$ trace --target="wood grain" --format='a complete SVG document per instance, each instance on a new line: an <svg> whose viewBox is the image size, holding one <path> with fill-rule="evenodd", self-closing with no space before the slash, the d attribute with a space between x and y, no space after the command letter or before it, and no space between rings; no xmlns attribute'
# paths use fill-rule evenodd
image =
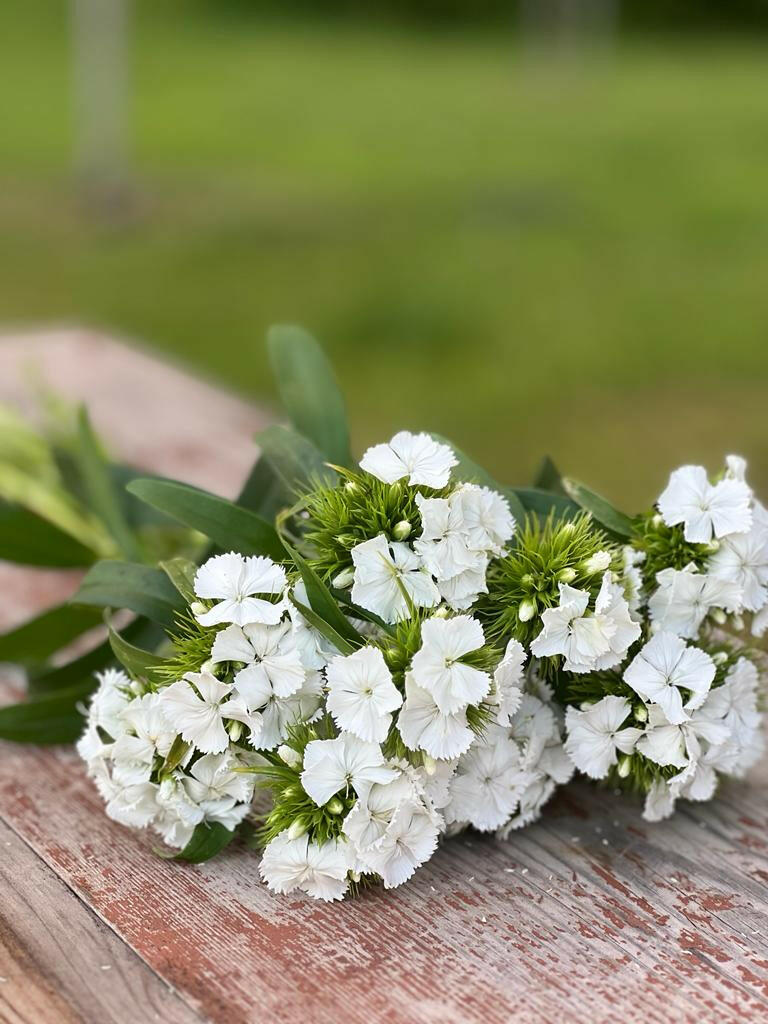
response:
<svg viewBox="0 0 768 1024"><path fill-rule="evenodd" d="M202 1020L98 918L16 834L0 822L0 883L3 895L0 905L0 1020L5 1024L74 1024L91 1021L109 1024L162 1021L166 1024L193 1024Z"/></svg>

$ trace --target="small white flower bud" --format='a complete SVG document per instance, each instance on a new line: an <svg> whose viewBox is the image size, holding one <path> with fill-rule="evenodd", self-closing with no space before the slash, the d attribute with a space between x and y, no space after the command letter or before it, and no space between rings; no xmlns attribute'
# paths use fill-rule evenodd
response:
<svg viewBox="0 0 768 1024"><path fill-rule="evenodd" d="M437 763L435 759L427 754L423 754L423 766L427 775L432 776L435 774L437 767Z"/></svg>
<svg viewBox="0 0 768 1024"><path fill-rule="evenodd" d="M625 778L629 776L631 765L631 756L625 755L618 759L618 774L620 778Z"/></svg>
<svg viewBox="0 0 768 1024"><path fill-rule="evenodd" d="M446 606L441 604L432 613L432 617L442 619L448 618L448 610Z"/></svg>
<svg viewBox="0 0 768 1024"><path fill-rule="evenodd" d="M229 735L233 742L237 742L241 736L243 731L243 724L239 721L233 721L235 720L229 722L227 729Z"/></svg>
<svg viewBox="0 0 768 1024"><path fill-rule="evenodd" d="M567 584L571 583L576 578L577 574L576 570L572 567L566 567L557 574L558 581Z"/></svg>
<svg viewBox="0 0 768 1024"><path fill-rule="evenodd" d="M744 630L745 626L744 620L742 615L737 613L733 615L732 620L733 627L736 631L740 631Z"/></svg>
<svg viewBox="0 0 768 1024"><path fill-rule="evenodd" d="M721 665L728 661L728 656L727 652L723 651L718 651L711 656L713 661L717 665Z"/></svg>
<svg viewBox="0 0 768 1024"><path fill-rule="evenodd" d="M641 704L637 706L634 710L634 717L636 721L643 722L647 721L648 717L648 711L646 706Z"/></svg>
<svg viewBox="0 0 768 1024"><path fill-rule="evenodd" d="M709 543L708 548L711 553L715 553L719 550L721 545L718 539L713 538Z"/></svg>
<svg viewBox="0 0 768 1024"><path fill-rule="evenodd" d="M134 680L130 684L130 689L132 693L136 695L141 695L143 687L139 682Z"/></svg>
<svg viewBox="0 0 768 1024"><path fill-rule="evenodd" d="M206 605L199 601L193 601L190 606L190 609L194 616L199 616L204 614L207 610Z"/></svg>
<svg viewBox="0 0 768 1024"><path fill-rule="evenodd" d="M595 553L583 562L585 572L592 574L603 572L609 568L611 560L611 555L609 551L602 550Z"/></svg>
<svg viewBox="0 0 768 1024"><path fill-rule="evenodd" d="M663 517L658 513L653 516L652 521L653 526L658 527L663 524Z"/></svg>
<svg viewBox="0 0 768 1024"><path fill-rule="evenodd" d="M575 524L571 521L567 521L560 526L559 532L562 534L572 534L575 530Z"/></svg>
<svg viewBox="0 0 768 1024"><path fill-rule="evenodd" d="M346 589L352 585L354 581L354 571L351 569L341 570L333 579L332 586L336 589Z"/></svg>
<svg viewBox="0 0 768 1024"><path fill-rule="evenodd" d="M410 536L412 529L411 523L407 520L402 520L397 523L393 529L393 536L396 541L404 541Z"/></svg>
<svg viewBox="0 0 768 1024"><path fill-rule="evenodd" d="M358 489L358 485L356 481L352 480L348 480L344 485L346 491L350 493L354 493Z"/></svg>
<svg viewBox="0 0 768 1024"><path fill-rule="evenodd" d="M291 840L295 840L303 836L307 831L307 824L300 818L296 818L288 830L288 838Z"/></svg>
<svg viewBox="0 0 768 1024"><path fill-rule="evenodd" d="M718 608L713 608L710 612L711 618L719 625L724 625L727 620L727 616L723 610Z"/></svg>
<svg viewBox="0 0 768 1024"><path fill-rule="evenodd" d="M203 673L212 674L213 672L215 662L209 659L203 663L200 667L200 672Z"/></svg>
<svg viewBox="0 0 768 1024"><path fill-rule="evenodd" d="M518 608L518 617L521 622L527 622L531 620L536 613L536 602L532 599L524 599L520 604Z"/></svg>
<svg viewBox="0 0 768 1024"><path fill-rule="evenodd" d="M326 809L330 814L337 815L341 814L344 810L344 806L341 800L337 797L333 797L326 805Z"/></svg>
<svg viewBox="0 0 768 1024"><path fill-rule="evenodd" d="M277 748L277 753L281 760L290 767L297 768L302 764L302 758L298 751L286 744L282 744Z"/></svg>
<svg viewBox="0 0 768 1024"><path fill-rule="evenodd" d="M359 872L353 870L349 872L351 880L355 883L359 883L361 876Z"/></svg>

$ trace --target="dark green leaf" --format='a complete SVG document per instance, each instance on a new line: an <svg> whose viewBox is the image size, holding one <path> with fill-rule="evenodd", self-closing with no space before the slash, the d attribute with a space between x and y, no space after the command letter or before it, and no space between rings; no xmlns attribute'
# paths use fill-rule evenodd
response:
<svg viewBox="0 0 768 1024"><path fill-rule="evenodd" d="M0 500L0 559L18 564L59 568L82 568L90 565L98 558L97 554L51 523L22 506Z"/></svg>
<svg viewBox="0 0 768 1024"><path fill-rule="evenodd" d="M139 470L132 467L118 464L110 464L109 469L115 490L120 500L124 515L131 527L137 530L148 527L167 527L174 522L169 516L142 501L127 490L128 484L137 479L163 479Z"/></svg>
<svg viewBox="0 0 768 1024"><path fill-rule="evenodd" d="M132 644L122 636L110 625L108 629L109 642L114 655L129 675L135 678L154 679L153 670L164 663L164 659L157 655Z"/></svg>
<svg viewBox="0 0 768 1024"><path fill-rule="evenodd" d="M210 824L202 823L197 825L191 838L182 851L175 855L175 859L182 860L192 863L202 863L212 858L228 845L235 837L236 831L227 829L222 823L215 822Z"/></svg>
<svg viewBox="0 0 768 1024"><path fill-rule="evenodd" d="M310 606L315 613L349 644L354 648L361 646L365 643L364 639L349 621L340 609L338 604L328 589L306 560L284 541L287 550L299 571L305 586Z"/></svg>
<svg viewBox="0 0 768 1024"><path fill-rule="evenodd" d="M580 511L580 507L569 498L534 488L516 488L514 492L527 512L533 512L543 520L552 512L556 518L571 518Z"/></svg>
<svg viewBox="0 0 768 1024"><path fill-rule="evenodd" d="M338 481L338 474L326 464L324 457L311 441L289 428L274 424L258 434L255 439L261 448L263 456L270 464L283 485L286 494L290 496L286 504L292 504L300 493L308 491L316 484L322 483L328 486L335 486Z"/></svg>
<svg viewBox="0 0 768 1024"><path fill-rule="evenodd" d="M102 453L98 441L93 432L85 406L80 408L78 420L78 455L83 485L87 494L89 507L102 521L115 541L121 554L128 560L137 561L141 560L141 552L137 541L124 515L121 499L114 484L109 465Z"/></svg>
<svg viewBox="0 0 768 1024"><path fill-rule="evenodd" d="M252 468L241 490L236 503L240 506L256 513L268 521L273 522L278 512L292 503L293 495L287 491L282 481L266 458L259 456Z"/></svg>
<svg viewBox="0 0 768 1024"><path fill-rule="evenodd" d="M296 430L314 443L328 461L343 466L351 465L351 458L345 404L332 367L317 341L301 327L290 325L275 325L268 331L268 347L281 398L291 421Z"/></svg>
<svg viewBox="0 0 768 1024"><path fill-rule="evenodd" d="M549 456L544 456L536 473L533 485L535 489L566 496L562 481L562 476L553 461Z"/></svg>
<svg viewBox="0 0 768 1024"><path fill-rule="evenodd" d="M438 434L431 434L433 438L441 443L448 445L453 451L458 461L458 465L453 470L453 474L457 479L487 487L500 493L507 499L513 517L518 525L523 523L525 516L525 512L516 495L515 491L501 485L485 470L471 459L452 442Z"/></svg>
<svg viewBox="0 0 768 1024"><path fill-rule="evenodd" d="M0 708L0 739L13 740L18 743L71 743L79 737L85 723L83 717L77 709L77 705L88 697L93 688L89 681L21 704L12 704L8 707Z"/></svg>
<svg viewBox="0 0 768 1024"><path fill-rule="evenodd" d="M285 551L276 531L272 525L253 512L209 493L186 485L167 480L141 479L129 484L129 491L149 504L163 511L185 525L201 532L225 551L235 550L244 555L266 555L278 560L285 558Z"/></svg>
<svg viewBox="0 0 768 1024"><path fill-rule="evenodd" d="M353 653L356 648L345 639L319 615L291 595L291 601L311 626L323 635L341 653L347 655Z"/></svg>
<svg viewBox="0 0 768 1024"><path fill-rule="evenodd" d="M173 627L175 623L175 613L184 611L185 603L176 589L162 570L132 563L108 560L99 562L89 570L73 600L77 603L115 609L129 609L165 627Z"/></svg>
<svg viewBox="0 0 768 1024"><path fill-rule="evenodd" d="M176 767L181 763L189 749L191 744L184 740L182 736L178 735L173 742L160 771L160 776L170 776Z"/></svg>
<svg viewBox="0 0 768 1024"><path fill-rule="evenodd" d="M197 565L190 560L181 557L160 562L160 568L165 572L169 579L186 603L190 604L196 600L196 596L194 588L194 581L197 571Z"/></svg>
<svg viewBox="0 0 768 1024"><path fill-rule="evenodd" d="M0 637L0 662L16 662L29 664L42 663L51 655L71 642L82 633L101 624L101 614L93 608L80 607L67 603L51 608L1 636Z"/></svg>
<svg viewBox="0 0 768 1024"><path fill-rule="evenodd" d="M632 534L632 520L628 516L614 508L611 503L582 484L569 478L565 478L563 482L565 488L570 497L582 507L590 512L596 521L620 538L629 538Z"/></svg>

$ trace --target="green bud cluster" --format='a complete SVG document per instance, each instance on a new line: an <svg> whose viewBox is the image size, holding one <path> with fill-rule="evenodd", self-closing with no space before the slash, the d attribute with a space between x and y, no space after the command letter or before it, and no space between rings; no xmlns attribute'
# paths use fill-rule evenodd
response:
<svg viewBox="0 0 768 1024"><path fill-rule="evenodd" d="M655 509L635 520L631 544L635 549L645 554L645 558L639 567L642 573L645 588L651 592L656 586L656 574L663 569L670 568L681 570L691 563L703 570L707 561L716 548L715 544L692 543L685 539L683 525L667 526Z"/></svg>

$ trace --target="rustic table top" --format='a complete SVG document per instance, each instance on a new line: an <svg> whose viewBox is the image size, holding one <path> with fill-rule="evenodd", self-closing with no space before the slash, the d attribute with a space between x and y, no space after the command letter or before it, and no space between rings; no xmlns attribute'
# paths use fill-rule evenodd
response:
<svg viewBox="0 0 768 1024"><path fill-rule="evenodd" d="M186 865L157 858L151 837L129 831L107 819L98 795L71 750L0 745L0 1021L10 1024L176 1022L200 1021L365 1024L428 1024L533 1022L739 1022L768 1019L768 775L765 764L747 783L727 785L709 804L683 804L670 822L644 824L638 804L587 784L572 784L550 803L541 821L503 842L471 833L448 841L410 884L394 891L372 890L355 900L333 905L271 895L258 880L257 854L236 845L205 866ZM127 406L102 401L94 416L98 427L117 442L122 456L175 476L233 494L253 455L246 441L262 416L213 388L205 391L216 444L204 432L169 441L173 459L147 440L161 433L162 401L149 386L129 434L117 422ZM89 380L80 397L103 394L106 382L136 380L154 370L146 360L104 339L72 333L24 341L24 355L44 354L52 343L70 368L89 352ZM26 611L61 597L49 574L26 575ZM179 371L162 369L173 376L173 402L183 409L202 385ZM0 605L9 620L20 615L7 579L0 578ZM0 339L0 390L9 391L10 348ZM222 463L220 444L229 431L236 453ZM7 673L3 693L10 699L16 687Z"/></svg>

